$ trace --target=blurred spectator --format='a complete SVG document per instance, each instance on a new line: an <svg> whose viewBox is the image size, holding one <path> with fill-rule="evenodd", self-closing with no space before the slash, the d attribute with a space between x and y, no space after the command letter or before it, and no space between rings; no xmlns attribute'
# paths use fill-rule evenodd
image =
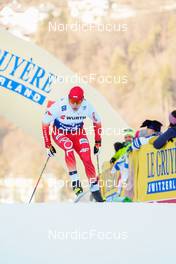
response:
<svg viewBox="0 0 176 264"><path fill-rule="evenodd" d="M130 129L126 129L123 131L124 135L124 139L125 141L121 143L122 142L118 142L114 143L115 154L113 156L110 161L111 165L112 164L125 154L131 146L131 143L134 137L135 132L134 131L133 129L129 128Z"/></svg>
<svg viewBox="0 0 176 264"><path fill-rule="evenodd" d="M146 127L145 134L144 132L140 134L140 130L139 133L133 140L132 144L132 148L133 150L137 150L140 149L141 146L148 143L151 138L155 136L161 135L161 131L162 123L156 120L146 120L142 123L141 128Z"/></svg>
<svg viewBox="0 0 176 264"><path fill-rule="evenodd" d="M175 139L176 137L176 110L172 111L169 115L169 120L170 124L168 129L161 135L155 140L153 144L156 149L159 149L163 147L168 141L172 141L174 137Z"/></svg>

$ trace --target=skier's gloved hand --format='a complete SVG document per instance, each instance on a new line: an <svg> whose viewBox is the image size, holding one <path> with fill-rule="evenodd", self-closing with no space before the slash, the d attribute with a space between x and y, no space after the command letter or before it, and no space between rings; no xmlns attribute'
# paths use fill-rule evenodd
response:
<svg viewBox="0 0 176 264"><path fill-rule="evenodd" d="M110 161L111 165L112 163L113 165L116 160L113 156Z"/></svg>
<svg viewBox="0 0 176 264"><path fill-rule="evenodd" d="M95 141L94 150L94 155L97 155L99 152L101 145L101 140L97 141Z"/></svg>
<svg viewBox="0 0 176 264"><path fill-rule="evenodd" d="M53 157L55 155L56 151L56 148L55 150L54 146L51 145L48 149L47 147L47 153L48 157Z"/></svg>

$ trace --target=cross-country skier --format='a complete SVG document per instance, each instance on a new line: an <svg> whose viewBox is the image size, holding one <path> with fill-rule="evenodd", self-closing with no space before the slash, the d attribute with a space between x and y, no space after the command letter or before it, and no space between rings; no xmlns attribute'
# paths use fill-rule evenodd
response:
<svg viewBox="0 0 176 264"><path fill-rule="evenodd" d="M94 154L98 154L99 150L101 146L101 121L99 116L92 105L84 98L84 92L82 88L78 86L71 88L68 96L64 98L60 99L52 104L47 110L43 118L42 127L45 145L47 152L50 157L55 155L56 151L52 144L49 131L50 124L53 123L52 137L54 141L60 148L64 150L65 154L65 159L71 180L73 190L77 196L83 195L83 191L77 171L75 158L74 151L76 151L82 161L84 165L86 174L88 178L90 186L90 190L94 198L98 202L104 202L101 195L97 177L94 166L91 159L91 152L89 142L84 127L84 121L88 116L93 122L94 127L95 139Z"/></svg>
<svg viewBox="0 0 176 264"><path fill-rule="evenodd" d="M131 147L131 143L134 137L134 130L130 128L123 130L124 138L124 142L118 142L114 143L115 154L113 156L110 161L111 164L113 164L118 160L127 152L129 151L127 150Z"/></svg>
<svg viewBox="0 0 176 264"><path fill-rule="evenodd" d="M116 151L115 155L111 158L110 163L113 163L114 165L111 171L112 174L114 174L118 171L120 171L120 177L117 188L117 194L120 195L122 191L123 185L125 185L127 183L128 177L128 173L129 163L128 159L129 153L131 150L132 141L135 133L133 129L129 128L124 130L124 137L125 141L122 143L118 142L114 144L114 147Z"/></svg>

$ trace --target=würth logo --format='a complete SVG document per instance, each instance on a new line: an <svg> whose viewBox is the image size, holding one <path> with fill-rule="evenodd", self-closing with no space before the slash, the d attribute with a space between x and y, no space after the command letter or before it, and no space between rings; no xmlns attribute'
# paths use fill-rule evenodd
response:
<svg viewBox="0 0 176 264"><path fill-rule="evenodd" d="M86 116L78 116L74 117L70 116L67 116L67 120L82 120L86 118Z"/></svg>

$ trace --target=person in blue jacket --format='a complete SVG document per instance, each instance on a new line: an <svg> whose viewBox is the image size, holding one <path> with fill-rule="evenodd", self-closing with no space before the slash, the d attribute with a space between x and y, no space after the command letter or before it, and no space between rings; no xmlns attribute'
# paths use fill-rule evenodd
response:
<svg viewBox="0 0 176 264"><path fill-rule="evenodd" d="M145 132L143 129L143 133L138 133L139 135L134 138L132 142L132 150L139 150L141 147L142 146L149 143L152 138L157 136L161 135L161 131L162 123L156 120L149 120L147 119L142 123L141 128L146 127L146 128ZM140 134L143 134L141 137Z"/></svg>
<svg viewBox="0 0 176 264"><path fill-rule="evenodd" d="M168 129L161 135L155 140L153 144L156 149L159 149L163 147L168 141L172 141L174 137L175 139L176 137L176 110L172 111L169 115L169 120L170 124Z"/></svg>

